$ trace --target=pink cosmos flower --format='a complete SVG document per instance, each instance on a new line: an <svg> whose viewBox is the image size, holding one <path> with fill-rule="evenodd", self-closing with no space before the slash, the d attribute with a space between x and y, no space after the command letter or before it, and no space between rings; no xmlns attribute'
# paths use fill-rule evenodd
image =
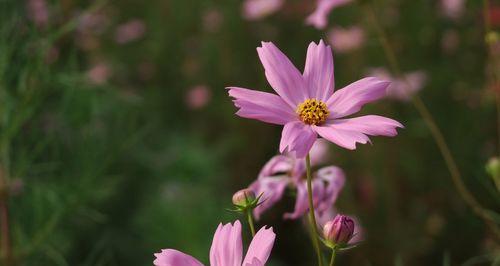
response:
<svg viewBox="0 0 500 266"><path fill-rule="evenodd" d="M210 90L207 86L203 85L199 85L194 87L189 90L186 96L186 103L189 109L195 110L198 109L202 108L207 105L210 100L212 95Z"/></svg>
<svg viewBox="0 0 500 266"><path fill-rule="evenodd" d="M371 75L381 78L381 79L392 80L392 82L387 88L387 96L394 99L402 101L407 101L411 99L412 95L416 93L423 88L425 84L427 79L427 75L422 71L415 71L405 74L403 78L398 78L392 77L390 73L386 70L381 68L377 68L370 71Z"/></svg>
<svg viewBox="0 0 500 266"><path fill-rule="evenodd" d="M261 214L279 201L282 197L286 188L290 187L296 190L296 200L294 212L284 214L284 219L297 219L303 216L309 210L306 178L306 166L304 160L299 160L289 154L275 156L268 162L264 166L255 182L251 184L249 188L253 190L256 195L262 195L262 203L254 209L254 215L256 219L260 219ZM331 207L335 202L345 183L345 176L343 171L339 168L335 166L328 166L320 169L313 174L312 186L313 188L313 203L317 212L321 213ZM311 165L315 166L321 163L326 154L325 143L318 139L311 151Z"/></svg>
<svg viewBox="0 0 500 266"><path fill-rule="evenodd" d="M344 148L354 150L357 142L365 144L370 141L367 135L378 136L393 136L397 135L396 127L403 127L399 122L382 116L370 115L352 118L344 118L359 111L364 104L377 100L385 96L385 91L390 82L373 77L365 78L351 84L342 89L333 92L334 82L334 68L332 50L320 40L319 44L312 42L308 49L304 72L301 74L288 58L271 42L263 42L261 47L257 48L260 59L264 67L267 80L278 95L274 94L236 87L229 87L229 95L234 98L233 102L238 109L236 114L242 117L254 119L273 124L284 125L280 146L280 152L293 152L297 158L303 158L307 155L318 135Z"/></svg>
<svg viewBox="0 0 500 266"><path fill-rule="evenodd" d="M357 26L353 26L348 28L334 27L329 33L329 41L332 46L333 50L338 53L344 53L352 51L360 48L364 43L366 39L365 33L363 28Z"/></svg>
<svg viewBox="0 0 500 266"><path fill-rule="evenodd" d="M311 25L318 29L323 29L327 26L328 22L328 16L331 11L335 8L340 6L345 5L353 1L354 0L317 0L317 6L314 12L306 18L306 24Z"/></svg>
<svg viewBox="0 0 500 266"><path fill-rule="evenodd" d="M143 21L138 19L134 19L121 25L116 29L115 34L115 41L119 44L125 44L136 40L140 38L144 35L146 31L146 27Z"/></svg>
<svg viewBox="0 0 500 266"><path fill-rule="evenodd" d="M243 17L248 20L258 20L263 18L275 12L281 8L285 0L246 0L243 4L242 9Z"/></svg>
<svg viewBox="0 0 500 266"><path fill-rule="evenodd" d="M263 227L257 233L250 244L246 255L242 262L242 250L241 223L237 221L233 224L219 225L215 233L210 251L210 266L264 266L270 255L275 239L275 234L272 228L267 229ZM177 250L169 249L164 249L159 253L154 254L156 258L153 262L155 266L203 266L203 264L194 258Z"/></svg>

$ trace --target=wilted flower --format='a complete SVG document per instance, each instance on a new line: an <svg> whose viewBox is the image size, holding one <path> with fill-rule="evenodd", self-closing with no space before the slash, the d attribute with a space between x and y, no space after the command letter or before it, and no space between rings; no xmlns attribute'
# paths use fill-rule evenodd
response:
<svg viewBox="0 0 500 266"><path fill-rule="evenodd" d="M317 5L315 11L306 18L306 24L311 25L319 29L323 29L327 26L328 22L328 16L333 9L340 6L347 4L354 0L317 0Z"/></svg>
<svg viewBox="0 0 500 266"><path fill-rule="evenodd" d="M465 7L465 0L441 0L441 9L444 15L452 19L458 19L464 13Z"/></svg>
<svg viewBox="0 0 500 266"><path fill-rule="evenodd" d="M233 102L239 110L236 114L242 117L254 119L273 124L284 125L280 146L280 152L293 152L297 158L303 158L307 155L318 135L342 147L352 150L356 149L356 143L369 143L368 135L377 136L393 136L397 135L396 127L403 127L399 122L382 116L370 115L352 118L343 118L359 111L364 104L383 98L386 94L386 89L390 82L373 77L365 78L351 84L333 93L334 81L332 50L321 41L318 45L312 41L308 49L304 72L301 74L288 58L273 44L269 42L263 42L261 47L257 48L260 59L264 67L267 80L278 95L236 87L229 87L229 95L234 98Z"/></svg>
<svg viewBox="0 0 500 266"><path fill-rule="evenodd" d="M288 154L275 156L268 162L264 166L255 182L249 186L254 191L256 195L262 195L261 204L254 209L254 215L258 220L262 213L278 202L282 198L286 188L290 187L296 191L296 201L293 213L285 213L283 218L292 219L297 219L303 216L309 210L307 195L307 185L305 177L306 171L306 166L304 160L300 160ZM344 173L340 168L333 166L328 166L320 169L313 174L312 187L313 185L313 202L316 210L319 214L331 207L335 202L345 183L345 177ZM311 150L311 162L312 166L317 166L326 156L326 149L320 146L327 145L321 141L317 141Z"/></svg>
<svg viewBox="0 0 500 266"><path fill-rule="evenodd" d="M121 25L116 29L115 34L115 41L119 44L125 44L136 40L140 38L144 35L146 31L146 27L143 21L138 19L133 19Z"/></svg>
<svg viewBox="0 0 500 266"><path fill-rule="evenodd" d="M404 74L404 77L400 78L393 77L388 71L382 68L378 68L371 70L369 74L386 80L392 80L391 84L387 88L387 96L394 99L404 101L410 100L413 95L422 89L425 84L427 79L427 75L422 71L416 71Z"/></svg>
<svg viewBox="0 0 500 266"><path fill-rule="evenodd" d="M272 14L281 8L285 0L245 0L242 7L242 13L244 18L248 20L258 20Z"/></svg>
<svg viewBox="0 0 500 266"><path fill-rule="evenodd" d="M329 41L332 46L333 50L338 53L344 53L352 51L358 49L365 43L366 39L365 33L363 28L357 26L353 26L348 28L334 27L329 33Z"/></svg>
<svg viewBox="0 0 500 266"><path fill-rule="evenodd" d="M40 28L44 28L48 25L49 19L49 13L47 5L47 2L44 0L28 0L27 5L27 11L29 19L38 27Z"/></svg>
<svg viewBox="0 0 500 266"><path fill-rule="evenodd" d="M246 255L244 259L242 257L242 250L241 225L238 220L233 224L219 225L215 233L210 251L210 265L213 266L264 266L270 255L274 242L276 236L272 228L266 229L265 227L261 228L253 238ZM153 262L155 266L203 266L203 264L193 257L176 250L170 249L164 249L159 253L154 254L156 258Z"/></svg>
<svg viewBox="0 0 500 266"><path fill-rule="evenodd" d="M208 104L208 103L211 99L212 94L208 87L204 85L199 85L192 88L187 92L186 99L186 103L188 107L189 108L193 110L199 109L202 108Z"/></svg>
<svg viewBox="0 0 500 266"><path fill-rule="evenodd" d="M347 216L338 214L333 220L326 223L323 228L323 235L326 241L336 245L346 245L350 241L354 234L355 226L354 220Z"/></svg>

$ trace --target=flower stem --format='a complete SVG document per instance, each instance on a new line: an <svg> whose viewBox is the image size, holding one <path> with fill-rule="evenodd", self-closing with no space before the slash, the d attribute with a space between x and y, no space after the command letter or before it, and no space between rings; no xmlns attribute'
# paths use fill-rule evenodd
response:
<svg viewBox="0 0 500 266"><path fill-rule="evenodd" d="M322 257L319 243L317 225L315 215L313 199L312 182L311 169L310 158L309 153L306 157L306 163L307 185L308 196L309 210L309 223L311 228L313 245L316 252L318 263L319 266L323 265Z"/></svg>
<svg viewBox="0 0 500 266"><path fill-rule="evenodd" d="M12 249L10 235L9 217L8 200L8 182L9 160L9 143L6 141L2 146L2 164L0 167L0 231L1 237L0 241L1 255L0 253L4 265L8 266L12 265L13 258L12 255Z"/></svg>
<svg viewBox="0 0 500 266"><path fill-rule="evenodd" d="M500 230L497 226L494 220L489 213L489 211L483 208L467 188L462 179L461 174L448 146L441 131L430 112L423 101L417 94L412 97L412 102L419 113L424 120L432 135L445 162L452 179L454 185L459 194L478 216L483 219L493 232L498 241L500 241ZM366 4L365 9L367 16L370 20L370 24L375 28L380 42L383 48L386 57L394 74L408 83L402 74L397 58L389 42L385 32L379 22L375 12L371 4Z"/></svg>
<svg viewBox="0 0 500 266"><path fill-rule="evenodd" d="M248 222L252 236L253 238L255 235L255 230L253 218L252 213L250 209L248 209L244 212L246 212Z"/></svg>
<svg viewBox="0 0 500 266"><path fill-rule="evenodd" d="M330 261L329 266L334 266L335 264L336 253L337 249L336 248L332 248L332 252Z"/></svg>

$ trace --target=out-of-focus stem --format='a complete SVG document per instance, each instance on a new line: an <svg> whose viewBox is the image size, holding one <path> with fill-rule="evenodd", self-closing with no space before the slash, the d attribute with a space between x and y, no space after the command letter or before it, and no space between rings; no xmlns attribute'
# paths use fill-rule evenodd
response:
<svg viewBox="0 0 500 266"><path fill-rule="evenodd" d="M417 94L412 97L412 102L428 127L437 145L439 150L443 157L452 178L453 183L456 189L463 199L479 217L483 219L490 228L499 242L500 240L500 230L491 216L486 209L483 208L467 188L463 182L461 174L441 131L437 125L432 115L422 100ZM391 69L396 76L403 78L406 83L409 83L404 77L401 72L397 58L390 44L385 32L379 22L375 12L371 4L366 4L364 7L371 24L374 27L384 51L386 57L389 62Z"/></svg>
<svg viewBox="0 0 500 266"><path fill-rule="evenodd" d="M334 266L335 264L336 252L336 248L332 248L332 252L330 261L329 266Z"/></svg>
<svg viewBox="0 0 500 266"><path fill-rule="evenodd" d="M318 263L319 266L322 266L323 262L323 258L322 257L319 243L317 225L314 208L313 197L312 185L311 166L309 153L306 157L306 163L307 185L308 196L309 210L309 223L311 228L313 245L316 252Z"/></svg>
<svg viewBox="0 0 500 266"><path fill-rule="evenodd" d="M8 197L8 176L9 152L8 147L5 142L2 146L2 164L0 167L0 228L1 240L0 240L3 265L9 266L13 265L12 249L11 245L10 232L9 220Z"/></svg>
<svg viewBox="0 0 500 266"><path fill-rule="evenodd" d="M253 218L252 213L253 212L249 209L248 209L245 211L247 215L247 218L250 229L252 236L253 238L255 235L255 230Z"/></svg>

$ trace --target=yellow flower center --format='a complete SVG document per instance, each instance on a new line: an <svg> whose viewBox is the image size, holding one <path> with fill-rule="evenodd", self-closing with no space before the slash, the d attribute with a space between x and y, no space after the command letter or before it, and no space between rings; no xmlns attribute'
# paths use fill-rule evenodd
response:
<svg viewBox="0 0 500 266"><path fill-rule="evenodd" d="M306 99L305 101L298 105L296 112L304 123L311 125L319 125L325 122L329 115L329 111L325 103L316 99Z"/></svg>

